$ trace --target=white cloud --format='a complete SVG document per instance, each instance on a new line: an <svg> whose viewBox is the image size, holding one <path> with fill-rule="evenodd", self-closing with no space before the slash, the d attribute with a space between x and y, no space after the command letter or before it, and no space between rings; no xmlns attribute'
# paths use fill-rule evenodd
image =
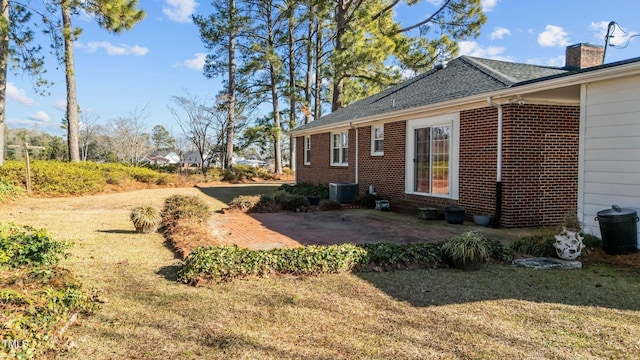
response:
<svg viewBox="0 0 640 360"><path fill-rule="evenodd" d="M531 58L526 60L526 63L531 64L537 65L541 65L557 67L563 67L565 64L565 55L561 55L551 58L542 59L536 58Z"/></svg>
<svg viewBox="0 0 640 360"><path fill-rule="evenodd" d="M481 2L482 8L484 12L489 12L493 10L493 9L497 4L499 0L482 0Z"/></svg>
<svg viewBox="0 0 640 360"><path fill-rule="evenodd" d="M493 32L491 33L490 38L493 40L497 39L501 39L506 35L511 35L511 31L509 29L502 27L495 27Z"/></svg>
<svg viewBox="0 0 640 360"><path fill-rule="evenodd" d="M502 47L493 46L485 47L480 46L477 42L473 41L462 41L458 42L460 55L465 55L477 57L508 61L513 61L513 59L502 55L506 49Z"/></svg>
<svg viewBox="0 0 640 360"><path fill-rule="evenodd" d="M561 27L553 25L547 25L544 32L540 33L537 40L539 45L546 47L563 47L569 45L568 37L568 33Z"/></svg>
<svg viewBox="0 0 640 360"><path fill-rule="evenodd" d="M589 27L593 32L594 38L598 39L597 43L604 43L604 40L607 33L609 22L607 21L602 21L598 22L592 22ZM612 32L613 37L610 38L610 44L618 46L626 43L631 36L638 34L637 32L631 31L624 33L617 25Z"/></svg>
<svg viewBox="0 0 640 360"><path fill-rule="evenodd" d="M35 104L35 101L26 95L25 91L16 87L13 83L9 82L6 85L6 95L7 99L14 101L23 105L31 106Z"/></svg>
<svg viewBox="0 0 640 360"><path fill-rule="evenodd" d="M58 99L54 101L53 106L55 109L63 111L67 111L66 110L67 101L64 99Z"/></svg>
<svg viewBox="0 0 640 360"><path fill-rule="evenodd" d="M144 56L149 52L148 48L141 47L137 45L133 46L125 45L116 46L110 43L105 41L99 42L89 42L86 47L87 51L91 52L95 52L99 49L105 49L108 55L123 55ZM82 48L86 46L81 45L78 46Z"/></svg>
<svg viewBox="0 0 640 360"><path fill-rule="evenodd" d="M185 60L182 62L173 67L183 67L195 70L202 70L205 64L206 53L195 53L193 58Z"/></svg>
<svg viewBox="0 0 640 360"><path fill-rule="evenodd" d="M171 20L181 23L186 23L191 21L191 15L195 12L195 8L199 5L196 1L192 0L165 0L166 6L163 6L162 10L165 15Z"/></svg>
<svg viewBox="0 0 640 360"><path fill-rule="evenodd" d="M47 113L46 113L43 111L39 111L34 114L32 114L28 116L29 120L40 122L47 122L51 119L50 118Z"/></svg>

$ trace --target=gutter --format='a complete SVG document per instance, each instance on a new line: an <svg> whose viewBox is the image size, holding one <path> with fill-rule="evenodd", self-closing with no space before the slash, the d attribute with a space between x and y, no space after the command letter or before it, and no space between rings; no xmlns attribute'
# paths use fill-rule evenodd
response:
<svg viewBox="0 0 640 360"><path fill-rule="evenodd" d="M494 221L494 227L499 227L502 209L502 153L503 123L503 108L501 104L495 103L490 95L487 99L487 103L498 110L497 146L496 173L496 191Z"/></svg>

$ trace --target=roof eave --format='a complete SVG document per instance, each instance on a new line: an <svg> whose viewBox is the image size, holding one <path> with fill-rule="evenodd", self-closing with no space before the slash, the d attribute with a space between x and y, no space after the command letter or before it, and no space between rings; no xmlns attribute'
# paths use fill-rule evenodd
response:
<svg viewBox="0 0 640 360"><path fill-rule="evenodd" d="M497 103L507 103L509 97L581 84L589 82L600 81L624 76L640 74L640 58L638 61L611 67L602 68L591 71L570 73L542 78L520 85L516 84L508 88L443 102L405 109L393 112L375 115L347 121L318 126L309 129L299 130L294 130L289 133L295 137L326 132L334 129L348 127L356 127L360 125L384 120L389 121L398 120L427 112L444 112L444 110L461 109L470 109L479 106L481 102L486 104L486 100L490 97Z"/></svg>

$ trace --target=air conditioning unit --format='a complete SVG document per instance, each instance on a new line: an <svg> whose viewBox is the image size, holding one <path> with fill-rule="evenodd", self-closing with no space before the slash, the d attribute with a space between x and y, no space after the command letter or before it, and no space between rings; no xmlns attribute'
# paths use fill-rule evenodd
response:
<svg viewBox="0 0 640 360"><path fill-rule="evenodd" d="M329 196L330 200L340 203L349 203L353 202L356 198L358 194L358 183L329 183Z"/></svg>

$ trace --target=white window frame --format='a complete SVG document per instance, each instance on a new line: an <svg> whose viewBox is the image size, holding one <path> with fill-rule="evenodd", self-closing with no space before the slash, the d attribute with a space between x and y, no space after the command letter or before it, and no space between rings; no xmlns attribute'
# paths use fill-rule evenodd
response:
<svg viewBox="0 0 640 360"><path fill-rule="evenodd" d="M344 130L342 131L333 132L329 135L331 136L330 143L330 150L331 166L348 166L348 130ZM338 159L334 159L334 150L338 148ZM344 150L346 150L347 154L347 158L345 161ZM336 144L336 136L340 140L338 144Z"/></svg>
<svg viewBox="0 0 640 360"><path fill-rule="evenodd" d="M310 160L311 152L311 136L304 136L303 144L304 148L303 150L304 158L304 165L309 165L311 164Z"/></svg>
<svg viewBox="0 0 640 360"><path fill-rule="evenodd" d="M384 155L384 128L384 124L378 124L376 125L372 125L371 128L371 155L374 156L380 156ZM376 141L382 141L383 145L382 150L376 151L375 146ZM383 133L383 136L380 138L376 138L376 129L382 129Z"/></svg>
<svg viewBox="0 0 640 360"><path fill-rule="evenodd" d="M421 119L412 120L406 121L405 188L405 193L410 194L437 197L457 200L459 196L459 149L460 127L460 113L454 113ZM442 125L451 127L450 150L449 189L449 194L442 194L418 192L414 190L415 172L414 164L415 154L415 130L427 127L444 126Z"/></svg>

